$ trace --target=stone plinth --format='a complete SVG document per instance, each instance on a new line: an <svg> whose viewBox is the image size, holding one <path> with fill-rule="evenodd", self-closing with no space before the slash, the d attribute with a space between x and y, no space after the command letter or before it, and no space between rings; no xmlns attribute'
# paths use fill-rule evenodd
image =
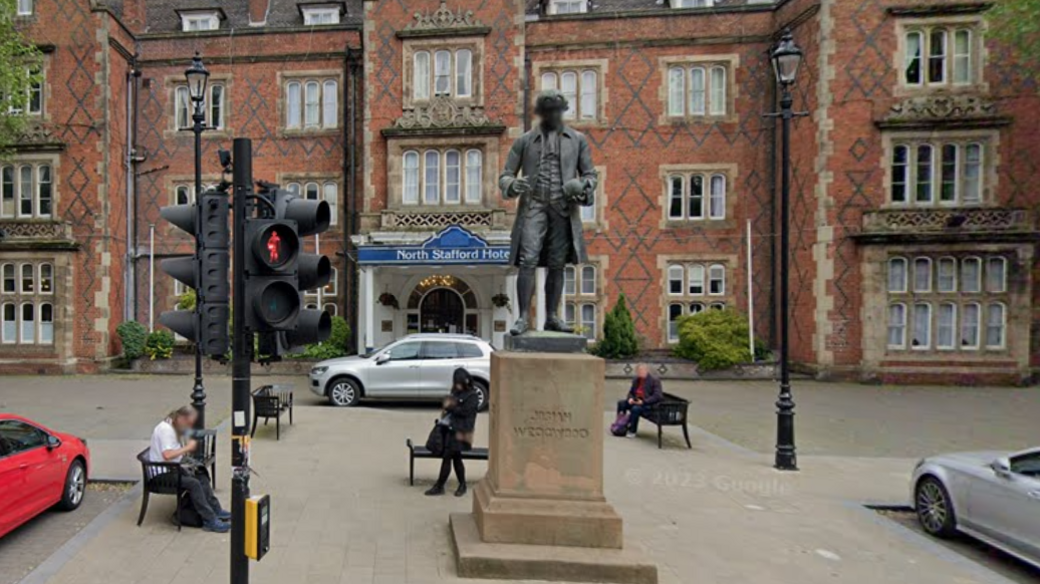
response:
<svg viewBox="0 0 1040 584"><path fill-rule="evenodd" d="M460 577L657 584L657 568L645 561L645 556L623 548L622 520L603 495L604 394L604 360L582 353L551 353L502 351L492 354L491 372L490 455L487 474L473 493L473 514L457 514L450 517Z"/></svg>
<svg viewBox="0 0 1040 584"><path fill-rule="evenodd" d="M504 342L505 351L520 352L567 353L584 353L587 347L588 340L584 336L566 333L547 331L531 331L519 336L506 335Z"/></svg>

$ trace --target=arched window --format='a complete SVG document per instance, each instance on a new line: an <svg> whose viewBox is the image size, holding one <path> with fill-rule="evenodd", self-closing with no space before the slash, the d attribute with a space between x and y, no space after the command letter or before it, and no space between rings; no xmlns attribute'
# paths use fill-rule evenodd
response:
<svg viewBox="0 0 1040 584"><path fill-rule="evenodd" d="M419 169L419 153L415 151L406 151L403 155L403 179L402 202L405 204L418 204L419 200L419 186L420 182Z"/></svg>
<svg viewBox="0 0 1040 584"><path fill-rule="evenodd" d="M946 79L947 59L947 32L943 29L933 29L930 34L929 43L928 83L944 83Z"/></svg>
<svg viewBox="0 0 1040 584"><path fill-rule="evenodd" d="M439 96L445 96L450 95L451 87L451 53L446 50L439 50L434 53L434 95Z"/></svg>
<svg viewBox="0 0 1040 584"><path fill-rule="evenodd" d="M334 80L327 80L323 82L322 113L322 124L324 128L335 128L338 124L338 82Z"/></svg>
<svg viewBox="0 0 1040 584"><path fill-rule="evenodd" d="M176 186L175 193L175 199L174 204L179 205L191 204L193 198L192 196L191 189L185 185Z"/></svg>
<svg viewBox="0 0 1040 584"><path fill-rule="evenodd" d="M6 344L12 344L16 342L17 320L16 306L12 303L4 303L0 309L0 320L2 320L2 330L0 330L0 340Z"/></svg>
<svg viewBox="0 0 1040 584"><path fill-rule="evenodd" d="M961 265L961 291L965 293L977 293L981 292L981 260L976 257L969 257L962 260Z"/></svg>
<svg viewBox="0 0 1040 584"><path fill-rule="evenodd" d="M684 116L685 83L685 74L683 69L679 67L671 67L668 73L668 112L670 116Z"/></svg>
<svg viewBox="0 0 1040 584"><path fill-rule="evenodd" d="M904 348L906 343L906 326L907 322L906 315L906 305L901 303L890 304L888 311L888 348Z"/></svg>
<svg viewBox="0 0 1040 584"><path fill-rule="evenodd" d="M917 203L931 203L933 200L933 149L931 145L927 144L921 144L917 146L916 177L916 197L915 199Z"/></svg>
<svg viewBox="0 0 1040 584"><path fill-rule="evenodd" d="M466 193L465 198L467 203L472 204L479 204L482 199L482 153L480 150L472 149L467 151L466 156Z"/></svg>
<svg viewBox="0 0 1040 584"><path fill-rule="evenodd" d="M668 342L676 342L679 340L678 327L678 320L683 314L684 307L683 304L671 303L668 308Z"/></svg>
<svg viewBox="0 0 1040 584"><path fill-rule="evenodd" d="M20 292L24 294L32 294L34 291L34 266L31 264L21 264L21 281Z"/></svg>
<svg viewBox="0 0 1040 584"><path fill-rule="evenodd" d="M330 208L330 225L336 225L338 221L338 185L334 182L326 182L323 186L323 198L328 204Z"/></svg>
<svg viewBox="0 0 1040 584"><path fill-rule="evenodd" d="M962 349L977 349L979 345L979 339L981 306L977 303L968 303L963 306L960 330L960 344Z"/></svg>
<svg viewBox="0 0 1040 584"><path fill-rule="evenodd" d="M596 72L591 70L584 70L581 75L580 101L579 108L581 118L586 120L595 119L598 111L597 96L598 85Z"/></svg>
<svg viewBox="0 0 1040 584"><path fill-rule="evenodd" d="M888 292L893 293L905 293L907 290L907 259L900 257L894 257L889 260L888 265Z"/></svg>
<svg viewBox="0 0 1040 584"><path fill-rule="evenodd" d="M684 195L683 188L684 179L680 176L673 176L669 178L669 219L684 219L683 202Z"/></svg>
<svg viewBox="0 0 1040 584"><path fill-rule="evenodd" d="M690 177L690 184L688 210L690 219L701 219L705 216L704 203L704 184L705 180L703 176L698 174Z"/></svg>
<svg viewBox="0 0 1040 584"><path fill-rule="evenodd" d="M596 268L593 266L587 265L582 267L581 272L581 293L584 295L594 295L596 292Z"/></svg>
<svg viewBox="0 0 1040 584"><path fill-rule="evenodd" d="M986 263L986 291L990 293L1004 293L1007 289L1007 269L1006 271L1007 262L1005 258L1001 257L989 257Z"/></svg>
<svg viewBox="0 0 1040 584"><path fill-rule="evenodd" d="M711 115L725 115L727 110L727 83L726 79L727 75L725 67L720 66L716 66L711 69L710 89L711 87L710 106L710 111Z"/></svg>
<svg viewBox="0 0 1040 584"><path fill-rule="evenodd" d="M308 81L304 87L304 128L316 128L320 126L320 101L319 99L320 89L318 81Z"/></svg>
<svg viewBox="0 0 1040 584"><path fill-rule="evenodd" d="M726 177L720 174L716 174L711 177L710 193L709 216L712 219L724 219L726 212Z"/></svg>
<svg viewBox="0 0 1040 584"><path fill-rule="evenodd" d="M15 213L15 175L13 166L4 166L0 168L0 217L13 217Z"/></svg>
<svg viewBox="0 0 1040 584"><path fill-rule="evenodd" d="M957 198L958 174L960 151L959 145L955 144L943 144L941 147L941 161L940 178L939 199L941 203L950 204L956 202Z"/></svg>
<svg viewBox="0 0 1040 584"><path fill-rule="evenodd" d="M912 31L906 34L906 51L904 67L904 79L906 84L911 85L918 85L922 83L923 34L919 31Z"/></svg>
<svg viewBox="0 0 1040 584"><path fill-rule="evenodd" d="M909 171L909 147L905 145L898 145L893 148L892 173L891 199L893 203L906 203L908 199Z"/></svg>
<svg viewBox="0 0 1040 584"><path fill-rule="evenodd" d="M1005 332L1006 324L1005 305L1002 303L992 303L987 306L986 325L986 347L989 349L1003 349L1005 345Z"/></svg>
<svg viewBox="0 0 1040 584"><path fill-rule="evenodd" d="M705 269L703 265L699 264L692 264L687 266L688 276L688 294L693 295L703 295L705 291Z"/></svg>
<svg viewBox="0 0 1040 584"><path fill-rule="evenodd" d="M964 164L961 200L964 204L979 204L982 200L981 184L982 180L983 148L980 143L970 143L965 146Z"/></svg>
<svg viewBox="0 0 1040 584"><path fill-rule="evenodd" d="M419 51L414 54L413 58L414 66L413 89L413 99L418 100L427 100L430 96L430 79L431 75L430 66L430 54L425 51Z"/></svg>
<svg viewBox="0 0 1040 584"><path fill-rule="evenodd" d="M460 49L455 53L456 67L456 97L470 97L472 94L472 52L468 49Z"/></svg>
<svg viewBox="0 0 1040 584"><path fill-rule="evenodd" d="M564 295L574 295L577 293L576 270L573 266L566 266L564 269Z"/></svg>
<svg viewBox="0 0 1040 584"><path fill-rule="evenodd" d="M716 310L725 310L726 306L727 305L723 302L714 302L709 305L709 309Z"/></svg>
<svg viewBox="0 0 1040 584"><path fill-rule="evenodd" d="M952 81L956 84L969 84L972 80L972 40L971 31L966 29L959 29L954 34L953 61L953 76Z"/></svg>
<svg viewBox="0 0 1040 584"><path fill-rule="evenodd" d="M39 323L40 329L39 340L40 344L53 344L54 340L54 322L53 305L49 303L44 303L39 306L40 312Z"/></svg>
<svg viewBox="0 0 1040 584"><path fill-rule="evenodd" d="M550 90L554 90L558 89L558 82L556 73L552 72L544 72L541 76L541 89L544 91Z"/></svg>
<svg viewBox="0 0 1040 584"><path fill-rule="evenodd" d="M54 292L53 271L53 264L45 263L39 266L40 278L39 286L41 294L50 294Z"/></svg>
<svg viewBox="0 0 1040 584"><path fill-rule="evenodd" d="M302 113L302 107L301 84L295 81L287 84L286 113L286 127L289 129L298 129L301 127Z"/></svg>
<svg viewBox="0 0 1040 584"><path fill-rule="evenodd" d="M931 305L927 303L918 303L914 305L912 337L912 348L921 350L930 348L931 344L931 319L932 321Z"/></svg>
<svg viewBox="0 0 1040 584"><path fill-rule="evenodd" d="M949 257L943 257L938 260L937 265L937 291L941 293L951 293L956 292L956 284L957 264L955 258Z"/></svg>
<svg viewBox="0 0 1040 584"><path fill-rule="evenodd" d="M945 302L938 305L936 332L936 345L937 349L956 349L956 344L955 338L956 332L956 325L957 305L949 302Z"/></svg>
<svg viewBox="0 0 1040 584"><path fill-rule="evenodd" d="M334 303L327 303L323 305L323 309L327 312L333 317L338 315L338 305Z"/></svg>
<svg viewBox="0 0 1040 584"><path fill-rule="evenodd" d="M15 272L15 264L4 264L0 269L2 273L2 292L8 294L14 294L17 290L17 282Z"/></svg>
<svg viewBox="0 0 1040 584"><path fill-rule="evenodd" d="M698 302L690 303L688 309L689 310L688 314L691 315L699 314L705 310L705 304Z"/></svg>
<svg viewBox="0 0 1040 584"><path fill-rule="evenodd" d="M581 304L581 326L584 330L584 335L591 340L595 340L597 336L597 325L596 304Z"/></svg>
<svg viewBox="0 0 1040 584"><path fill-rule="evenodd" d="M668 267L668 290L670 295L682 295L683 291L684 281L683 267L680 265L672 265Z"/></svg>
<svg viewBox="0 0 1040 584"><path fill-rule="evenodd" d="M708 291L709 295L725 295L725 267L720 264L712 264L708 270Z"/></svg>
<svg viewBox="0 0 1040 584"><path fill-rule="evenodd" d="M35 343L36 336L35 323L35 305L31 303L23 303L21 306L21 328L19 342L24 343Z"/></svg>
<svg viewBox="0 0 1040 584"><path fill-rule="evenodd" d="M286 190L296 196L300 197L302 192L301 185L295 182L286 184Z"/></svg>
<svg viewBox="0 0 1040 584"><path fill-rule="evenodd" d="M706 102L707 98L706 89L706 80L705 69L702 67L694 67L689 70L690 80L690 115L699 116L705 115L706 111Z"/></svg>
<svg viewBox="0 0 1040 584"><path fill-rule="evenodd" d="M433 150L427 150L424 155L425 172L424 175L424 203L428 205L437 205L440 201L440 175L439 164L440 156L438 152Z"/></svg>
<svg viewBox="0 0 1040 584"><path fill-rule="evenodd" d="M578 326L577 325L576 305L573 303L565 303L564 308L564 319L567 324L572 327Z"/></svg>
<svg viewBox="0 0 1040 584"><path fill-rule="evenodd" d="M570 71L564 71L560 77L560 90L569 105L568 109L564 114L565 119L574 119L576 116L576 111L578 107L577 97L578 93L578 77L576 72Z"/></svg>
<svg viewBox="0 0 1040 584"><path fill-rule="evenodd" d="M456 150L448 150L445 154L445 202L449 204L456 204L460 202L461 198L461 154Z"/></svg>
<svg viewBox="0 0 1040 584"><path fill-rule="evenodd" d="M919 257L914 259L914 275L913 286L914 292L922 293L931 291L932 283L932 263L930 258L924 257Z"/></svg>
<svg viewBox="0 0 1040 584"><path fill-rule="evenodd" d="M53 204L53 192L51 166L46 164L41 164L37 169L38 180L37 189L37 215L41 217L48 217L52 214Z"/></svg>
<svg viewBox="0 0 1040 584"><path fill-rule="evenodd" d="M29 165L24 165L20 167L20 176L19 217L31 217L33 212L33 167Z"/></svg>

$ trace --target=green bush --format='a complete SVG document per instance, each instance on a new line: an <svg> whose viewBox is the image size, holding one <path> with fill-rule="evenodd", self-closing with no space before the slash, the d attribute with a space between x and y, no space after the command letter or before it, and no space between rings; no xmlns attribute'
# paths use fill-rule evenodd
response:
<svg viewBox="0 0 1040 584"><path fill-rule="evenodd" d="M332 318L332 325L330 337L324 342L306 345L300 353L290 354L292 358L322 360L345 356L347 354L350 334L350 328L344 318L337 316Z"/></svg>
<svg viewBox="0 0 1040 584"><path fill-rule="evenodd" d="M196 294L194 289L189 288L179 296L176 306L177 310L194 310L196 305Z"/></svg>
<svg viewBox="0 0 1040 584"><path fill-rule="evenodd" d="M116 331L121 341L124 357L129 360L140 358L144 353L145 345L148 334L146 327L141 323L134 321L125 321L117 326Z"/></svg>
<svg viewBox="0 0 1040 584"><path fill-rule="evenodd" d="M606 314L603 331L603 337L595 346L591 352L604 359L626 359L637 355L639 351L639 345L633 321L630 313L627 308L625 295L621 293L614 308Z"/></svg>
<svg viewBox="0 0 1040 584"><path fill-rule="evenodd" d="M710 309L700 313L680 318L678 322L679 342L674 351L677 356L694 361L701 370L714 370L728 368L751 360L748 347L749 328L747 320L743 315L732 309L716 310Z"/></svg>
<svg viewBox="0 0 1040 584"><path fill-rule="evenodd" d="M172 357L175 340L173 333L165 329L157 329L150 333L147 337L144 349L144 353L148 355L151 360L162 359L167 359Z"/></svg>

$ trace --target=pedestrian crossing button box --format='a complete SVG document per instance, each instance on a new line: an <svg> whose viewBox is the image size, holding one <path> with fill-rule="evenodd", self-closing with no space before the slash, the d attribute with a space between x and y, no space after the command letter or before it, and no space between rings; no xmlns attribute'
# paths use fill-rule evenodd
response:
<svg viewBox="0 0 1040 584"><path fill-rule="evenodd" d="M270 547L270 497L266 495L252 496L245 501L245 555L254 560L259 560L266 554Z"/></svg>

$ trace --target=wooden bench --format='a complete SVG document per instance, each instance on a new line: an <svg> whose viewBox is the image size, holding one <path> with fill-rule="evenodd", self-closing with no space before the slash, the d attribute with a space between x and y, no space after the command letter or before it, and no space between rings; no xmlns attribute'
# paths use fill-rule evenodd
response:
<svg viewBox="0 0 1040 584"><path fill-rule="evenodd" d="M663 426L682 426L683 434L688 447L692 449L692 445L688 434L687 419L689 401L669 393L664 393L662 401L649 408L642 411L641 418L657 425L659 450L662 446L663 440L662 432Z"/></svg>
<svg viewBox="0 0 1040 584"><path fill-rule="evenodd" d="M406 440L406 445L409 451L409 484L414 486L414 462L416 458L431 459L440 459L443 457L434 454L423 445L415 446L410 438ZM488 460L489 454L488 448L474 448L462 452L462 458L465 460Z"/></svg>
<svg viewBox="0 0 1040 584"><path fill-rule="evenodd" d="M280 440L280 418L283 413L288 412L290 425L293 424L293 392L275 384L261 387L252 393L253 403L253 419L251 437L255 435L258 419L263 417L265 427L271 417L276 419L276 440Z"/></svg>

